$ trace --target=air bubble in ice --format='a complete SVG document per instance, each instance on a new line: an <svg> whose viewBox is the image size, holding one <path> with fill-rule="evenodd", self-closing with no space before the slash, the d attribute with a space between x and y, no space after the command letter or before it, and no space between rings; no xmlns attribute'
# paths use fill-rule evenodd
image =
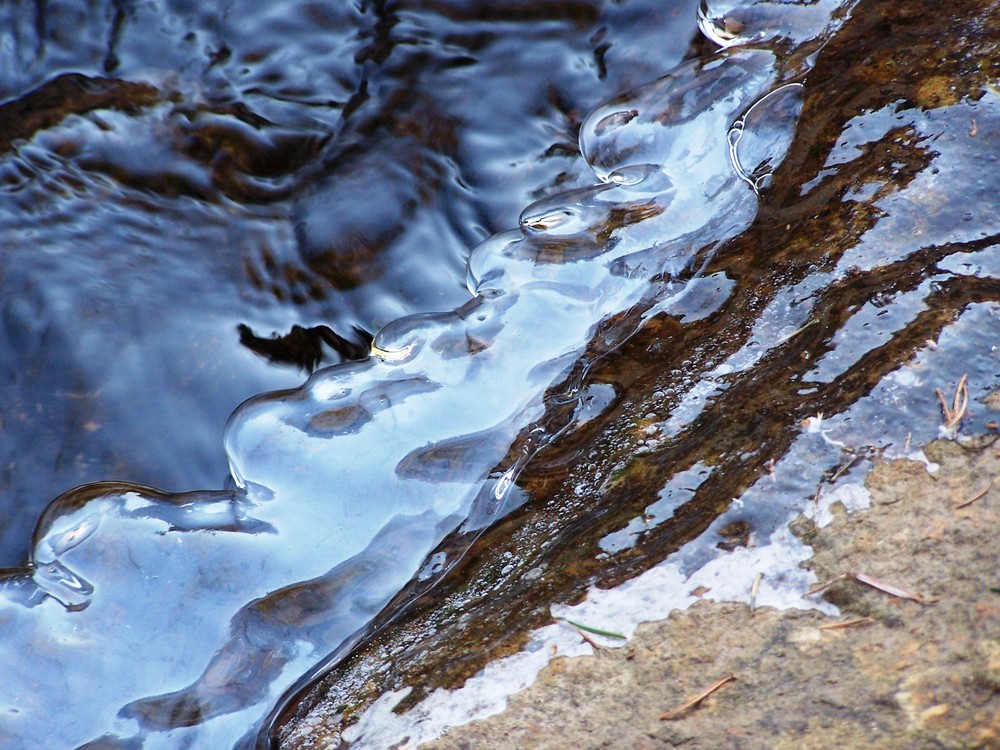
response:
<svg viewBox="0 0 1000 750"><path fill-rule="evenodd" d="M730 159L737 174L757 192L770 184L773 171L782 160L791 145L795 126L803 105L803 86L799 83L791 83L773 90L756 102L731 127L728 135Z"/></svg>

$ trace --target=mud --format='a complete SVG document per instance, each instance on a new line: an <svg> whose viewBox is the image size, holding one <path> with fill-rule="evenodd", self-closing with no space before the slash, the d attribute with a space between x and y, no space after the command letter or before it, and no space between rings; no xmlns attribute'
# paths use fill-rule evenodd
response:
<svg viewBox="0 0 1000 750"><path fill-rule="evenodd" d="M813 611L758 609L752 613L746 605L703 601L660 622L643 624L625 648L600 650L590 657L555 658L532 687L512 699L506 713L454 729L437 742L420 746L429 750L468 750L485 747L590 750L600 748L831 748L1000 748L1000 592L1000 546L996 542L1000 508L1000 439L989 437L967 442L938 441L926 447L926 456L940 467L933 475L923 463L902 460L878 462L865 481L874 501L869 510L848 514L835 504L835 521L819 530L801 517L792 525L816 551L808 565L823 582L845 573L861 573L897 586L933 604L895 597L846 577L820 594L840 608L840 617ZM728 675L737 678L673 720L659 717ZM828 626L870 617L867 621L836 630Z"/></svg>

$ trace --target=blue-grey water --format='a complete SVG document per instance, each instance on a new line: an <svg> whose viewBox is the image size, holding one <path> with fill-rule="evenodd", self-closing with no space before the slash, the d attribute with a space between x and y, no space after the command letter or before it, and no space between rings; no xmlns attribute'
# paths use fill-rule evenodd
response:
<svg viewBox="0 0 1000 750"><path fill-rule="evenodd" d="M760 3L756 11L732 16L744 3L708 3L698 12L695 3L385 3L333 6L304 2L212 6L178 2L15 5L6 10L0 38L0 237L2 340L0 556L8 567L0 600L1 740L12 747L219 748L248 742L287 687L372 620L413 576L439 575L428 555L455 530L476 532L522 501L513 489L522 470L561 433L546 407L553 397L585 403L586 348L599 323L638 306L692 324L723 309L732 288L723 274L701 277L717 250L749 229L793 139L812 56L845 19L851 3ZM775 297L743 348L714 370L658 431L664 438L684 431L712 396L807 322L816 293L846 276L899 261L927 246L887 220L870 230L836 262ZM939 278L857 311L802 384L832 383L920 313ZM947 115L906 111L864 112L839 148L844 158L893 127L931 135ZM883 210L908 227L920 204L904 191L885 198ZM978 240L982 222L943 231L939 243ZM992 122L992 98L978 115L984 132Z"/></svg>

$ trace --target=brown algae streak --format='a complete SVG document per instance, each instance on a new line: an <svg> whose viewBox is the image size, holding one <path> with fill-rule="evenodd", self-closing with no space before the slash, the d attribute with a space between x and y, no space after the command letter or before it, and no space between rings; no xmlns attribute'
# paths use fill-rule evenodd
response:
<svg viewBox="0 0 1000 750"><path fill-rule="evenodd" d="M312 742L336 740L382 692L413 688L395 710L404 713L435 687L457 687L491 659L519 650L529 631L551 621L550 603L578 601L590 585L613 586L658 562L711 528L710 544L741 514L731 498L760 506L750 520L753 531L783 522L826 481L850 471L866 449L902 451L935 435L943 419L933 389L954 387L966 372L974 405L998 384L995 343L1000 321L996 171L1000 118L997 15L991 3L967 2L944 9L928 3L886 4L862 1L819 55L804 83L802 116L788 155L764 190L755 224L711 257L696 288L723 276L731 285L721 304L689 327L682 308L651 318L622 348L595 361L584 382L586 392L624 394L604 401L607 412L572 425L578 430L546 448L520 476L532 505L485 532L447 579L291 703L272 736L284 747L307 747ZM988 416L975 407L964 425L989 430ZM630 543L609 545L607 539L626 528L636 531ZM784 505L768 520L769 503ZM600 336L589 348L600 352Z"/></svg>

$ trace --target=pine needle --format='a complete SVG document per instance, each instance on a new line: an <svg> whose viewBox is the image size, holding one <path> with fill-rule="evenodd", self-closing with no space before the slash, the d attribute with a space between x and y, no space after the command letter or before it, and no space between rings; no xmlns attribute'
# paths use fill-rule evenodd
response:
<svg viewBox="0 0 1000 750"><path fill-rule="evenodd" d="M803 596L809 596L823 591L839 581L850 578L895 597L914 601L922 605L931 605L937 603L938 599L928 599L891 584L861 573L843 573L821 584L806 592Z"/></svg>
<svg viewBox="0 0 1000 750"><path fill-rule="evenodd" d="M877 589L885 593L899 598L911 600L923 605L935 604L938 600L934 599L926 599L919 595L915 594L891 584L879 580L862 573L855 573L854 578L862 583Z"/></svg>
<svg viewBox="0 0 1000 750"><path fill-rule="evenodd" d="M945 419L945 429L951 429L957 426L965 415L969 404L969 397L967 385L967 374L963 374L958 383L950 407L940 389L934 389L941 403L942 409Z"/></svg>
<svg viewBox="0 0 1000 750"><path fill-rule="evenodd" d="M737 679L735 676L731 675L718 681L704 691L695 696L679 706L665 713L658 718L662 721L671 720L682 714L689 709L696 706L726 684Z"/></svg>
<svg viewBox="0 0 1000 750"><path fill-rule="evenodd" d="M848 628L856 626L874 623L874 619L870 617L863 617L850 620L822 625L818 628L821 630L836 630Z"/></svg>
<svg viewBox="0 0 1000 750"><path fill-rule="evenodd" d="M993 481L991 478L985 488L980 491L967 500L959 504L955 505L955 509L959 509L967 507L983 497L993 488Z"/></svg>
<svg viewBox="0 0 1000 750"><path fill-rule="evenodd" d="M613 631L609 631L589 626L567 619L561 618L557 618L579 630L588 633L609 638L623 640L627 640L627 636Z"/></svg>

